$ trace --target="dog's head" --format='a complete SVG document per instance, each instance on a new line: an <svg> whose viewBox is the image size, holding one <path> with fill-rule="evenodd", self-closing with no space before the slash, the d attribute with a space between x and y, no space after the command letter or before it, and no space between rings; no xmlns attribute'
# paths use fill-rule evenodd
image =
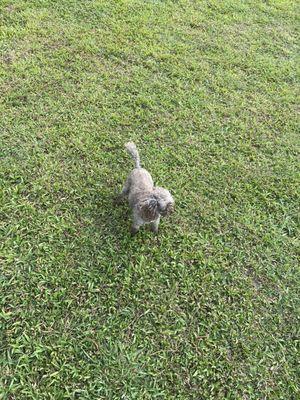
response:
<svg viewBox="0 0 300 400"><path fill-rule="evenodd" d="M139 211L142 218L146 221L152 221L156 219L160 216L164 217L172 213L174 209L174 200L171 195L169 191L163 188L156 187L153 192L148 196L142 199L139 203Z"/></svg>
<svg viewBox="0 0 300 400"><path fill-rule="evenodd" d="M158 213L158 204L157 200L154 195L150 195L140 200L138 204L138 209L140 214L143 219L143 220L148 222L153 221L158 218L159 214Z"/></svg>
<svg viewBox="0 0 300 400"><path fill-rule="evenodd" d="M157 210L159 214L163 217L170 215L174 210L174 205L175 203L173 198L168 190L160 187L156 187L154 190L154 197L156 198L157 202Z"/></svg>

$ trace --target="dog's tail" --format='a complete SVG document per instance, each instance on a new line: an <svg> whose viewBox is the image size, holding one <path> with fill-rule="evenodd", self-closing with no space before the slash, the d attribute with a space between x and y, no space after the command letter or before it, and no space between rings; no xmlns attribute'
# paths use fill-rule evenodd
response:
<svg viewBox="0 0 300 400"><path fill-rule="evenodd" d="M125 144L125 147L130 155L131 155L135 162L135 168L140 168L140 159L138 151L135 144L133 142L129 142Z"/></svg>

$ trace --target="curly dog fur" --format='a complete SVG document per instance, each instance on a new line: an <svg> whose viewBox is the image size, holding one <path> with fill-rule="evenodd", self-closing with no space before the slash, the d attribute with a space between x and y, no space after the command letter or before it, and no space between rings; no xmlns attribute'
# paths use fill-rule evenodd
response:
<svg viewBox="0 0 300 400"><path fill-rule="evenodd" d="M136 234L142 225L146 224L150 224L152 231L156 233L158 232L160 218L168 215L174 210L174 200L169 191L160 187L155 187L150 173L145 169L141 168L140 163L140 159L138 151L134 143L130 142L124 145L128 152L133 158L135 163L135 167L131 172L128 177L121 193L118 197L118 202L127 197L130 206L133 212L133 221L131 229L131 234Z"/></svg>

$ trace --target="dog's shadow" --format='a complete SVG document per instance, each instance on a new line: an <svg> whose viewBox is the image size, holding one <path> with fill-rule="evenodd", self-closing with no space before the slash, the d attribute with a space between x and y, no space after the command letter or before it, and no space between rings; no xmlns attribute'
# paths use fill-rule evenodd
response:
<svg viewBox="0 0 300 400"><path fill-rule="evenodd" d="M129 230L131 218L131 213L128 205L125 200L121 202L116 202L118 194L116 191L111 190L101 194L100 200L97 201L96 207L92 217L93 221L94 228L102 233L104 236L109 237L122 238L126 235L129 235Z"/></svg>

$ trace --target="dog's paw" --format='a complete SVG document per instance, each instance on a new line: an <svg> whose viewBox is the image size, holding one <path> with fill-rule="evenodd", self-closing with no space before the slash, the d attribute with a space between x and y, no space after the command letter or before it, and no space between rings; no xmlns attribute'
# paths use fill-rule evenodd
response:
<svg viewBox="0 0 300 400"><path fill-rule="evenodd" d="M131 236L135 236L138 232L139 230L139 228L137 228L133 226L132 226L130 231L131 235Z"/></svg>
<svg viewBox="0 0 300 400"><path fill-rule="evenodd" d="M156 235L158 235L159 229L158 231L158 227L152 226L150 227L152 228L150 228L153 234L154 233Z"/></svg>
<svg viewBox="0 0 300 400"><path fill-rule="evenodd" d="M122 204L123 200L124 200L122 196L121 195L117 195L113 200L113 205L118 205Z"/></svg>

